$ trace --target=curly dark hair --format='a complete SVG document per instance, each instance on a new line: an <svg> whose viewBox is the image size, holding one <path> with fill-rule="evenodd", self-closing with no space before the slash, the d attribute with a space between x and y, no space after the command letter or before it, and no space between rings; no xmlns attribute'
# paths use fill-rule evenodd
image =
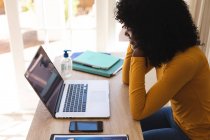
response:
<svg viewBox="0 0 210 140"><path fill-rule="evenodd" d="M200 41L198 33L197 28L193 22L191 15L186 4L183 0L119 0L116 5L115 14L115 19L119 21L125 28L129 28L131 31L135 39L136 45L135 47L139 47L143 51L145 56L149 61L152 66L159 67L163 64L168 63L174 57L177 52L182 52L189 48L200 44Z"/></svg>

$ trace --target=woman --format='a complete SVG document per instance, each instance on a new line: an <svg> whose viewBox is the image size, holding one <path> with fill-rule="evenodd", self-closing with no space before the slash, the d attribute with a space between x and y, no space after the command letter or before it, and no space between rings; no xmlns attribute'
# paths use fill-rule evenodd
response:
<svg viewBox="0 0 210 140"><path fill-rule="evenodd" d="M130 108L133 119L140 120L143 133L144 140L187 140L191 139L200 140L210 140L210 71L207 59L199 48L200 41L199 40L197 29L193 22L187 6L183 0L118 0L116 7L116 18L123 26L127 30L126 33L130 40L130 45L129 45L123 66L123 82L129 85L129 94ZM156 69L157 77L157 81L147 93L145 89L145 74L154 67ZM171 103L171 107L163 107L169 100Z"/></svg>

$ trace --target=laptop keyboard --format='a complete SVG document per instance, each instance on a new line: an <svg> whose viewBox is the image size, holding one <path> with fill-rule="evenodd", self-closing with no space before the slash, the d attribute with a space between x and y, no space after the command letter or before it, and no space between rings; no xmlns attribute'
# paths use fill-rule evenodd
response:
<svg viewBox="0 0 210 140"><path fill-rule="evenodd" d="M86 110L87 94L88 85L86 84L69 84L68 87L68 91L67 93L65 102L63 111L66 112L85 112Z"/></svg>

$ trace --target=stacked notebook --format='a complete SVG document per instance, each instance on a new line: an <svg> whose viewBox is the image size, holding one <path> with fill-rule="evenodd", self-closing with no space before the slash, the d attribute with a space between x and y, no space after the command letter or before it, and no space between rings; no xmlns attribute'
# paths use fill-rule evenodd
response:
<svg viewBox="0 0 210 140"><path fill-rule="evenodd" d="M91 51L84 51L86 52L81 52L73 53L71 57L73 61L73 69L76 70L89 73L106 77L110 77L114 75L119 71L122 69L123 59L120 58L106 53L95 52Z"/></svg>

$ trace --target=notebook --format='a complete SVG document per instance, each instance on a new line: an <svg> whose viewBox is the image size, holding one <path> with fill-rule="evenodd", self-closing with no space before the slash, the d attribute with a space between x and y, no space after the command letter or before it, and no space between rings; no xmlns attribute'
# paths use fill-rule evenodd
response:
<svg viewBox="0 0 210 140"><path fill-rule="evenodd" d="M109 134L111 135L107 134L97 135L96 134L94 135L92 134L86 135L82 134L84 135L79 135L63 134L52 134L50 138L50 140L129 140L129 138L127 134Z"/></svg>
<svg viewBox="0 0 210 140"><path fill-rule="evenodd" d="M40 46L37 52L28 68L25 73L25 77L33 88L41 100L46 107L54 118L106 118L110 117L109 96L109 82L106 80L66 80L64 81L49 58L44 49Z"/></svg>
<svg viewBox="0 0 210 140"><path fill-rule="evenodd" d="M105 77L110 77L116 75L122 68L123 63L123 59L118 59L120 60L116 62L113 66L108 69L101 69L95 68L88 66L73 62L73 70L81 71L84 72L93 74ZM76 52L71 55L72 60L73 60L77 57L83 53L84 52ZM111 54L106 54L109 55Z"/></svg>
<svg viewBox="0 0 210 140"><path fill-rule="evenodd" d="M109 55L102 53L90 51L86 51L84 52L80 55L74 59L73 58L73 62L89 66L100 69L108 69L112 66L118 61L119 61L119 58L115 56L111 55Z"/></svg>

